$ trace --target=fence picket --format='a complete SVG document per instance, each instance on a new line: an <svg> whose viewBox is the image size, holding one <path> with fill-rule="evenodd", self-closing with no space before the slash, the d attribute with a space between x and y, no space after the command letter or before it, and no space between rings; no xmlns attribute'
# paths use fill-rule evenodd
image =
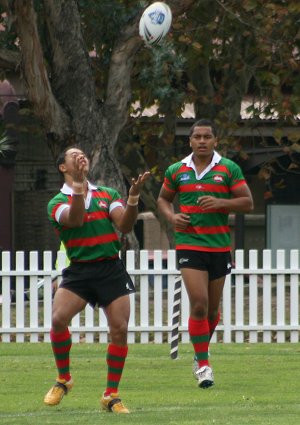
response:
<svg viewBox="0 0 300 425"><path fill-rule="evenodd" d="M5 274L2 278L2 330L6 332L2 336L2 342L10 342L11 335L7 331L12 327L11 324L11 280L8 274L6 277ZM5 273L9 273L11 269L11 257L10 252L2 252L2 271Z"/></svg>
<svg viewBox="0 0 300 425"><path fill-rule="evenodd" d="M85 328L88 329L92 329L94 326L94 312L93 308L89 305L87 305L85 309ZM89 332L85 332L85 342L90 343L94 342L94 337L92 333L92 332L87 331Z"/></svg>
<svg viewBox="0 0 300 425"><path fill-rule="evenodd" d="M43 262L45 273L49 272L46 277L45 275L43 289L44 287L43 300L43 308L44 316L43 314L44 325L45 329L49 329L50 331L51 325L52 299L52 268L53 270L52 251L45 251L43 257ZM45 342L50 342L50 332L47 332L45 336Z"/></svg>
<svg viewBox="0 0 300 425"><path fill-rule="evenodd" d="M249 323L250 327L257 327L258 322L257 318L258 310L258 286L257 282L258 276L256 275L250 275L249 278ZM249 250L249 269L258 269L258 264L257 251L255 250ZM257 331L249 331L249 342L253 343L257 343Z"/></svg>
<svg viewBox="0 0 300 425"><path fill-rule="evenodd" d="M240 272L242 272L244 268L244 252L241 250L236 250L235 261L235 265L236 273L235 280L235 301L236 321L235 321L237 329L235 333L235 342L240 343L244 342L244 334L243 330L244 322L244 302L240 302L240 300L244 300L244 274Z"/></svg>
<svg viewBox="0 0 300 425"><path fill-rule="evenodd" d="M296 274L291 274L290 281L290 323L292 327L297 327L299 318L299 276ZM290 265L291 269L297 270L299 267L299 254L298 250L291 250L290 261ZM299 333L296 329L291 332L291 342L295 343L299 342Z"/></svg>
<svg viewBox="0 0 300 425"><path fill-rule="evenodd" d="M99 342L102 343L107 343L108 341L108 325L106 317L102 309L100 307L99 309L99 326L100 330L99 337Z"/></svg>
<svg viewBox="0 0 300 425"><path fill-rule="evenodd" d="M136 319L136 300L134 294L133 294L131 295L130 296L130 308L131 312L129 320L129 329L131 329L135 327ZM126 252L126 267L129 274L132 274L131 272L135 270L135 263L136 259L134 251L130 250ZM135 342L135 332L129 330L128 335L128 343L130 344ZM132 280L135 286L136 282L136 276L132 275Z"/></svg>
<svg viewBox="0 0 300 425"><path fill-rule="evenodd" d="M25 315L24 296L25 293L24 288L25 288L24 283L24 277L23 273L25 269L24 268L24 252L16 252L16 270L18 274L16 278L16 287L15 291L16 303L16 329L23 329L25 326L24 319ZM24 342L24 332L16 332L16 342Z"/></svg>
<svg viewBox="0 0 300 425"><path fill-rule="evenodd" d="M30 328L35 329L39 328L38 319L39 304L38 295L38 252L30 252L29 258L30 264L30 270L36 271L36 276L30 276L29 296L30 304ZM33 333L33 331L30 335L30 342L38 342L38 333Z"/></svg>
<svg viewBox="0 0 300 425"><path fill-rule="evenodd" d="M222 312L223 330L224 328L223 335L223 339L224 343L228 343L232 342L232 329L231 331L232 325L232 280L231 275L227 275L225 281L223 292L222 308ZM217 329L220 327L218 326L215 333L219 331ZM214 338L211 342L215 342Z"/></svg>
<svg viewBox="0 0 300 425"><path fill-rule="evenodd" d="M153 288L154 294L153 302L154 314L154 326L158 328L162 328L163 322L163 290L162 275L155 275L154 278ZM163 264L162 251L154 250L154 256L153 263L154 269L158 270L163 268ZM163 333L158 331L154 333L154 343L163 343Z"/></svg>
<svg viewBox="0 0 300 425"><path fill-rule="evenodd" d="M149 334L146 330L149 326L149 302L148 304L149 296L149 279L147 274L142 274L140 277L140 315L141 337L141 343L147 343L149 340ZM140 250L140 265L142 270L148 270L149 268L148 251L144 250Z"/></svg>
<svg viewBox="0 0 300 425"><path fill-rule="evenodd" d="M279 327L285 324L285 276L279 273L276 277L276 292L277 290L276 299L276 306L277 310L276 323ZM276 258L276 267L280 270L285 268L285 252L282 250L278 250ZM285 332L280 330L277 333L277 342L280 343L285 342Z"/></svg>
<svg viewBox="0 0 300 425"><path fill-rule="evenodd" d="M268 327L270 327L272 323L272 279L271 275L264 274L262 278L263 280L263 324ZM272 266L271 267L272 259L272 254L271 250L263 250L263 270L270 270ZM268 343L272 342L272 334L270 330L265 330L263 333L263 342Z"/></svg>

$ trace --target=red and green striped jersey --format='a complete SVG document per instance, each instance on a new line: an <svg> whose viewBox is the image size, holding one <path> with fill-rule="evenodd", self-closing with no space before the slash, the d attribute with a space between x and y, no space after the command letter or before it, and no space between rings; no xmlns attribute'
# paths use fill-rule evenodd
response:
<svg viewBox="0 0 300 425"><path fill-rule="evenodd" d="M85 203L84 223L82 227L70 228L64 226L59 223L59 217L61 212L70 205L72 197L72 189L65 184L60 193L50 200L48 204L48 217L66 248L67 255L70 261L83 262L100 261L106 259L117 258L120 247L120 241L110 218L110 211L117 206L123 206L123 202L118 192L111 188L101 186L97 187L89 183L89 188Z"/></svg>
<svg viewBox="0 0 300 425"><path fill-rule="evenodd" d="M230 229L228 223L228 218L229 214L227 210L214 210L204 211L197 203L198 197L208 195L220 198L230 198L232 189L240 185L246 184L243 174L239 166L232 161L219 155L215 152L212 162L202 174L197 178L196 173L191 163L192 154L181 161L171 165L166 171L163 185L166 190L178 193L180 212L190 215L191 223L185 230L175 230L175 237L176 249L215 252L225 252L231 250L231 246Z"/></svg>

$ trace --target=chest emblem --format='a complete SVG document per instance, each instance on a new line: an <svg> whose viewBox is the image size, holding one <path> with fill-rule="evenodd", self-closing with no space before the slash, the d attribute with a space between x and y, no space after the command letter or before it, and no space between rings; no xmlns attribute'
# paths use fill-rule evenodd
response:
<svg viewBox="0 0 300 425"><path fill-rule="evenodd" d="M104 201L102 200L98 202L99 207L105 209L108 207L107 203Z"/></svg>
<svg viewBox="0 0 300 425"><path fill-rule="evenodd" d="M182 174L180 178L180 181L185 181L190 180L190 178L189 174Z"/></svg>
<svg viewBox="0 0 300 425"><path fill-rule="evenodd" d="M218 183L224 182L224 180L223 176L219 175L215 175L214 177L213 175L213 180Z"/></svg>

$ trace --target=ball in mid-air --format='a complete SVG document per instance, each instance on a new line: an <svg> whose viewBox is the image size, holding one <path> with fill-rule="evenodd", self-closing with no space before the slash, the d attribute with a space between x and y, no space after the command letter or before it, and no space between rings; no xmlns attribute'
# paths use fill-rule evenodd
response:
<svg viewBox="0 0 300 425"><path fill-rule="evenodd" d="M155 2L148 6L144 11L140 19L139 26L139 33L147 45L154 45L159 44L161 40L165 37L169 30L172 22L172 13L170 7L166 4L162 2Z"/></svg>

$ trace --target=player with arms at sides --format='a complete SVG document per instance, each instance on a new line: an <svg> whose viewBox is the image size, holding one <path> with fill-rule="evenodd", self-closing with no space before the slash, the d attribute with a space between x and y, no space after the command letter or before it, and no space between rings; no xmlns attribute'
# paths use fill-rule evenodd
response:
<svg viewBox="0 0 300 425"><path fill-rule="evenodd" d="M231 259L230 230L228 224L228 217L230 212L246 213L253 209L252 195L239 166L232 161L220 156L216 151L218 140L215 126L213 122L202 118L191 127L189 141L192 153L185 158L167 168L163 184L157 201L159 210L173 226L175 234L177 265L180 270L189 297L190 309L190 315L188 323L188 330L195 353L196 367L194 367L194 374L200 388L208 388L214 384L214 376L208 360L209 342L220 319L219 305L226 276L231 272ZM174 211L173 200L178 193L180 213Z"/></svg>
<svg viewBox="0 0 300 425"><path fill-rule="evenodd" d="M107 348L106 360L107 364L107 377L106 388L100 402L103 410L118 413L130 413L118 396L118 388L127 355L127 334L130 311L129 294L136 292L133 283L119 257L120 242L114 227L124 234L131 231L137 218L140 189L151 174L147 172L132 180L126 207L115 189L102 186L95 186L87 180L89 169L89 160L83 151L76 147L70 147L61 153L57 160L57 168L64 177L64 184L59 193L48 203L48 217L65 246L70 265L63 270L61 283L56 292L53 300L51 338L52 348L58 372L58 376L54 385L44 398L44 403L51 406L59 404L61 400L73 387L73 381L70 372L70 352L72 341L68 326L73 317L84 309L88 303L92 306L101 306L107 318L110 334L110 342Z"/></svg>

